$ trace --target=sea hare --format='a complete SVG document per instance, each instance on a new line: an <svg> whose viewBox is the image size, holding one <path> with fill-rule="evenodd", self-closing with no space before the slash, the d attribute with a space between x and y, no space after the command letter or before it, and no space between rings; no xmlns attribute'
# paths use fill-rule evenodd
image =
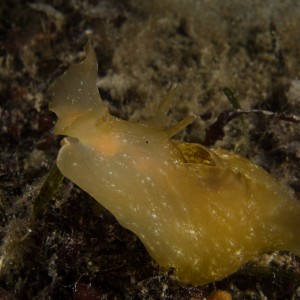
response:
<svg viewBox="0 0 300 300"><path fill-rule="evenodd" d="M265 252L277 250L288 250L300 256L300 203L292 197L290 193L261 168L239 155L223 150L209 149L201 145L180 142L170 138L196 119L191 115L172 127L165 129L161 112L156 119L148 122L131 122L112 116L101 99L96 84L98 67L95 53L89 43L85 47L86 57L81 63L71 66L53 85L53 97L50 108L58 117L54 133L65 136L57 160L58 167L64 175L92 196L113 214L120 224L137 235L155 261L165 268L174 267L179 279L186 283L197 284L204 284L222 279L238 270L244 263Z"/></svg>

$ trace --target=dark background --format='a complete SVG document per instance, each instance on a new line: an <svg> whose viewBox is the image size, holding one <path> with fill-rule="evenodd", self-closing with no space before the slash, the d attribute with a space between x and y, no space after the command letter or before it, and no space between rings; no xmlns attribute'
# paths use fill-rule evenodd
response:
<svg viewBox="0 0 300 300"><path fill-rule="evenodd" d="M138 239L120 226L110 214L102 208L95 208L95 201L66 179L56 195L38 218L32 217L32 204L55 161L59 146L59 139L52 132L56 116L47 109L50 98L48 87L69 65L82 59L84 43L90 38L96 51L100 66L98 86L100 93L114 115L131 120L142 120L154 114L156 107L173 82L178 84L169 123L180 120L189 112L199 114L199 120L177 137L186 141L205 143L206 128L225 110L233 108L223 91L226 86L233 91L242 109L260 109L300 116L300 63L300 1L237 1L205 0L100 1L25 1L0 1L0 239L0 299L202 299L210 295L211 299L218 299L211 293L216 290L225 290L236 299L299 299L300 260L285 252L267 254L250 263L239 272L220 282L201 287L183 285L177 281L173 271L162 270L151 259ZM246 134L238 117L224 127L225 137L215 141L213 146L229 149L249 158L263 167L300 197L300 139L299 124L255 114L244 116Z"/></svg>

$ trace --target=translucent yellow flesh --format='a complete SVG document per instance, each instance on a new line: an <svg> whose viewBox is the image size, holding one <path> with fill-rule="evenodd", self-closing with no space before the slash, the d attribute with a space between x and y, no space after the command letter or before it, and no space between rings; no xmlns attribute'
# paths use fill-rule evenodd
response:
<svg viewBox="0 0 300 300"><path fill-rule="evenodd" d="M211 150L199 145L176 142L169 139L170 132L181 130L181 124L171 130L154 127L149 124L134 123L111 117L101 102L100 96L95 94L97 73L97 64L94 51L90 48L87 52L87 59L80 64L70 68L67 74L63 75L65 85L56 84L52 108L59 116L57 132L67 135L58 156L57 163L62 173L88 193L111 212L122 225L136 234L144 244L152 257L163 267L176 269L179 279L192 284L202 284L222 279L236 271L244 263L263 252L284 249L300 255L299 235L300 221L300 204L275 180L264 171L249 161L235 154L221 150ZM82 94L75 96L79 77L83 80L83 85L91 88L92 92L87 92L87 98ZM73 103L68 100L71 96L77 100Z"/></svg>

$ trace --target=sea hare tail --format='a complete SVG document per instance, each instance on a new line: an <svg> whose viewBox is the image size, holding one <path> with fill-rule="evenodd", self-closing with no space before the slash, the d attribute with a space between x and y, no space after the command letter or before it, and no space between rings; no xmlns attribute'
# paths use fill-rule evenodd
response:
<svg viewBox="0 0 300 300"><path fill-rule="evenodd" d="M300 257L300 236L299 232L300 228L300 206L297 199L291 199L285 204L285 206L281 208L281 211L277 221L276 222L277 227L275 230L280 237L284 244L284 246L282 246L278 249L284 249L289 251L295 254Z"/></svg>

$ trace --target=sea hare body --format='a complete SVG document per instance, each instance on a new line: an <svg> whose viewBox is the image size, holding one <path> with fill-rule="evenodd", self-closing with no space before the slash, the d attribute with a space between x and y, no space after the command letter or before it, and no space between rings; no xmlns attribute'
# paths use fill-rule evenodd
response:
<svg viewBox="0 0 300 300"><path fill-rule="evenodd" d="M79 64L74 65L56 81L53 90L53 98L50 109L59 116L54 132L65 136L57 160L57 165L63 174L91 195L114 215L121 225L135 233L141 240L152 257L162 266L175 268L179 279L192 284L203 284L222 279L236 271L244 263L262 253L279 249L288 250L300 255L300 241L298 233L300 226L300 204L276 181L262 169L248 160L224 150L211 150L197 144L188 144L172 140L171 137L194 119L190 116L172 128L166 129L153 123L138 123L126 121L110 115L106 107L101 100L96 86L97 72L97 60L94 52L88 43L86 47L86 59Z"/></svg>

